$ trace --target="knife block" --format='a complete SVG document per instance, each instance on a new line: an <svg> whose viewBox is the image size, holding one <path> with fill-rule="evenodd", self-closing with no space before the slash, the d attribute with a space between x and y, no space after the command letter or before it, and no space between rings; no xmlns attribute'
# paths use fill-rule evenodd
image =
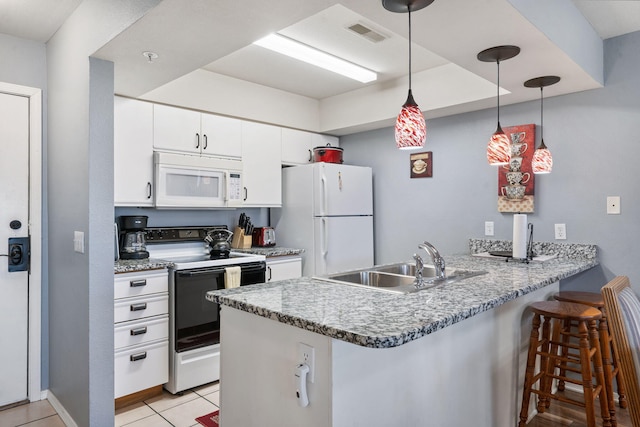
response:
<svg viewBox="0 0 640 427"><path fill-rule="evenodd" d="M252 235L245 235L244 230L239 227L235 227L231 244L232 249L247 249L251 248L252 244Z"/></svg>

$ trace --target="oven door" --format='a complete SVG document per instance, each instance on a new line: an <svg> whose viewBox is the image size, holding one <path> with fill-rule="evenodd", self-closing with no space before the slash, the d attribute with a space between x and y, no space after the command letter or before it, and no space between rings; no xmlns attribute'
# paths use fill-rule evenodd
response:
<svg viewBox="0 0 640 427"><path fill-rule="evenodd" d="M175 339L175 351L180 352L219 343L219 331L220 327L219 310L219 305L206 300L206 293L211 290L224 289L224 267L209 267L198 269L179 270L175 272L174 305L173 309L175 329L174 333Z"/></svg>

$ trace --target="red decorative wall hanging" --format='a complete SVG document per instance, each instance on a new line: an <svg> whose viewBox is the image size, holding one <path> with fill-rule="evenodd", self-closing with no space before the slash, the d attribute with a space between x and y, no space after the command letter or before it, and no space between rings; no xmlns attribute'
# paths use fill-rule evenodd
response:
<svg viewBox="0 0 640 427"><path fill-rule="evenodd" d="M534 186L535 182L531 164L535 147L535 124L529 124L502 128L511 141L511 163L507 165L498 167L498 212L511 212L530 213L534 212Z"/></svg>

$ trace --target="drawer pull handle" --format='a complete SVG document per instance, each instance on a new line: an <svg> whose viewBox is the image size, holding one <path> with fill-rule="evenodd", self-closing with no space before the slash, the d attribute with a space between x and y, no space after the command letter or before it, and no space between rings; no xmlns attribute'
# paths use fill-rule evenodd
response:
<svg viewBox="0 0 640 427"><path fill-rule="evenodd" d="M137 304L131 304L130 307L130 311L139 311L144 310L147 308L147 304L145 303L139 303Z"/></svg>
<svg viewBox="0 0 640 427"><path fill-rule="evenodd" d="M146 279L141 279L143 280L131 280L130 283L130 287L141 287L146 285Z"/></svg>
<svg viewBox="0 0 640 427"><path fill-rule="evenodd" d="M141 353L130 355L130 361L133 362L141 360L146 359L147 355L147 352L143 352Z"/></svg>
<svg viewBox="0 0 640 427"><path fill-rule="evenodd" d="M139 335L146 334L147 330L147 326L133 329L130 330L130 334L131 336L135 336Z"/></svg>

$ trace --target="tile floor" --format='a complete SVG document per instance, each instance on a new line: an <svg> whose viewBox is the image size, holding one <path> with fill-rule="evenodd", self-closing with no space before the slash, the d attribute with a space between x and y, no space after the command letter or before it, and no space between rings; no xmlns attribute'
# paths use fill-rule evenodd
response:
<svg viewBox="0 0 640 427"><path fill-rule="evenodd" d="M219 383L215 382L186 391L181 395L173 395L164 390L163 395L117 410L115 416L115 427L196 427L201 426L194 419L219 409ZM44 400L0 411L0 427L66 427L61 419L48 401Z"/></svg>

